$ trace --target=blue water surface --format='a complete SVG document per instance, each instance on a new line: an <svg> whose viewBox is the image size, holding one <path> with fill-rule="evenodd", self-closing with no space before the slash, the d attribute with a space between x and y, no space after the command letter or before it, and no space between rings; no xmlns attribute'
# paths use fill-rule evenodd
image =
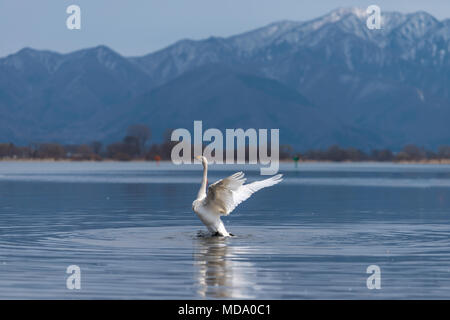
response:
<svg viewBox="0 0 450 320"><path fill-rule="evenodd" d="M450 299L450 165L353 164L300 164L296 169L292 163L281 164L280 171L286 177L281 184L260 191L243 203L229 216L223 218L228 230L237 236L230 238L211 238L204 235L205 228L192 211L191 204L197 193L201 177L201 165L176 166L166 163L131 162L127 163L103 162L0 162L0 299L41 299L188 299L219 298L298 299ZM208 179L210 183L238 171L244 171L250 182L261 178L258 166L212 165ZM81 269L81 290L68 290L66 268L75 264ZM368 289L366 268L376 264L381 270L381 289Z"/></svg>

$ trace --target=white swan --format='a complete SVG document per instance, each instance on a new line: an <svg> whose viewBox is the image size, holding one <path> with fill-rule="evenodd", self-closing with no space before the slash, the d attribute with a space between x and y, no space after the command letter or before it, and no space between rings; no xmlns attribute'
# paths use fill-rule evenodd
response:
<svg viewBox="0 0 450 320"><path fill-rule="evenodd" d="M270 178L244 185L246 180L243 173L239 172L220 180L209 186L207 194L206 192L208 163L206 158L202 156L197 156L196 159L201 159L203 167L203 176L201 185L196 199L192 205L193 210L209 230L216 235L227 237L233 234L228 233L223 223L220 218L221 215L227 215L231 213L237 205L249 198L252 194L261 189L267 187L274 185L282 181L282 175L278 174Z"/></svg>

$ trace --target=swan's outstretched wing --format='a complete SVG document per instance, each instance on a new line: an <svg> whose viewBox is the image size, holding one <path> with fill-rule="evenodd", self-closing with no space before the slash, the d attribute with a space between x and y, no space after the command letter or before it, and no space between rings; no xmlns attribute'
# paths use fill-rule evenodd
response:
<svg viewBox="0 0 450 320"><path fill-rule="evenodd" d="M233 211L236 206L250 197L254 193L260 189L274 185L282 181L281 174L276 175L270 178L245 185L244 184L246 180L242 172L238 172L224 179L220 180L209 186L207 196L204 203L205 208L213 212L223 215L227 215Z"/></svg>

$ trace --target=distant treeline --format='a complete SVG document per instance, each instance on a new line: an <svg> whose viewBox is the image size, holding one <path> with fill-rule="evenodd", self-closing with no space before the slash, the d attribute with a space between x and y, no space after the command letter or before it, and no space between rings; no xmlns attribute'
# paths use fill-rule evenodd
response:
<svg viewBox="0 0 450 320"><path fill-rule="evenodd" d="M171 130L167 130L162 143L147 144L151 137L151 129L145 125L137 124L129 127L125 136L122 141L109 144L105 146L99 141L95 141L88 144L72 145L64 145L56 143L34 143L27 146L17 146L11 143L0 143L0 159L43 159L87 161L115 160L119 161L142 160L152 161L171 160L171 152L174 145L178 143L170 141L170 134ZM367 152L354 148L343 148L335 145L323 150L311 150L304 152L296 152L290 145L282 145L279 152L280 160L309 161L332 161L336 162L351 161L401 162L408 161L433 161L450 160L450 145L440 146L436 152L409 143L400 152L394 152L388 149L378 149Z"/></svg>
<svg viewBox="0 0 450 320"><path fill-rule="evenodd" d="M369 152L365 152L355 148L342 148L335 145L323 150L312 150L302 153L296 153L290 152L291 148L287 146L285 151L280 151L280 158L290 158L289 156L300 160L313 161L332 161L336 162L349 161L366 161L389 162L422 161L427 161L450 160L450 146L445 145L438 148L437 152L420 147L412 144L408 144L400 152L394 152L388 149L375 149Z"/></svg>
<svg viewBox="0 0 450 320"><path fill-rule="evenodd" d="M11 143L0 143L0 159L46 159L63 160L86 161L119 160L117 161L143 160L169 160L171 155L172 148L177 142L170 141L169 131L166 132L164 142L159 144L153 144L147 148L147 143L151 136L151 129L145 125L134 125L129 127L125 136L122 141L104 145L99 141L94 141L88 144L72 145L64 145L57 143L33 143L28 146L17 146Z"/></svg>

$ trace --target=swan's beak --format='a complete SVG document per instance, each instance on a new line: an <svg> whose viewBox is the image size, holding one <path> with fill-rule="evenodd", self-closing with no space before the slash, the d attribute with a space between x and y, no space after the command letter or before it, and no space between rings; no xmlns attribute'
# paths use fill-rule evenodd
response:
<svg viewBox="0 0 450 320"><path fill-rule="evenodd" d="M202 159L201 156L195 156L195 159L200 160Z"/></svg>

